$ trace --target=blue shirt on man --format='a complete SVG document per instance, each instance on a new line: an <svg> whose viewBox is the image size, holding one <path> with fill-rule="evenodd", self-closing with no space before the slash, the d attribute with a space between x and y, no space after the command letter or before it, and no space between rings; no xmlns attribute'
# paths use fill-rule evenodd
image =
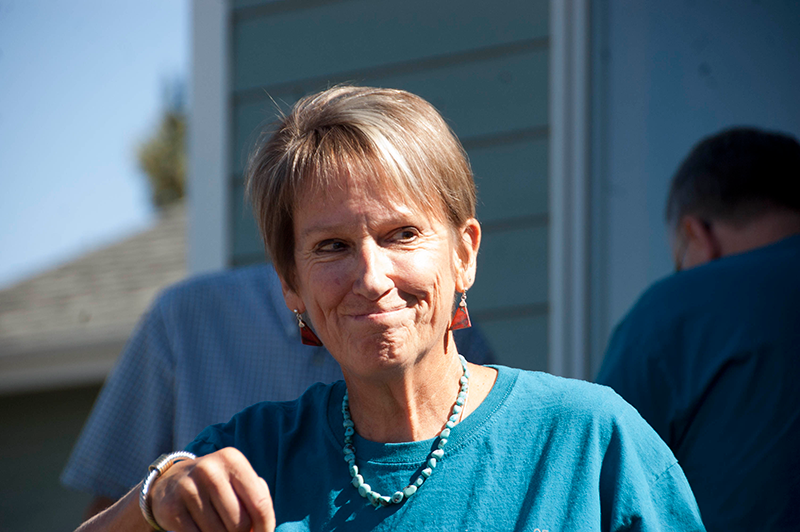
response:
<svg viewBox="0 0 800 532"><path fill-rule="evenodd" d="M800 234L771 245L721 259L670 276L648 289L618 326L613 335L596 382L610 386L635 407L668 444L680 462L695 493L705 523L709 530L800 530Z"/></svg>

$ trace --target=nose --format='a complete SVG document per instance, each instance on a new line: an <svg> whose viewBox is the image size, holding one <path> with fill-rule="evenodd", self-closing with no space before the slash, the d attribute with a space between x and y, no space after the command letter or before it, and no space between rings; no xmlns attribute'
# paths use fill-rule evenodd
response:
<svg viewBox="0 0 800 532"><path fill-rule="evenodd" d="M378 299L392 288L393 284L391 274L393 267L392 259L388 256L388 251L372 241L368 241L361 246L358 256L358 264L356 277L352 287L355 293L373 301Z"/></svg>

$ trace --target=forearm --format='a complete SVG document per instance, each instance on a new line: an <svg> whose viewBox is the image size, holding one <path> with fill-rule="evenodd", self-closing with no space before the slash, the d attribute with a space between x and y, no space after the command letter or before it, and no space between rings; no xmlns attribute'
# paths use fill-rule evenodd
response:
<svg viewBox="0 0 800 532"><path fill-rule="evenodd" d="M91 501L84 511L83 520L86 521L105 510L114 504L117 499L113 499L105 496L97 496Z"/></svg>
<svg viewBox="0 0 800 532"><path fill-rule="evenodd" d="M138 499L141 485L140 483L114 504L81 525L75 532L106 532L111 531L118 532L152 532L152 528L146 522L140 510Z"/></svg>

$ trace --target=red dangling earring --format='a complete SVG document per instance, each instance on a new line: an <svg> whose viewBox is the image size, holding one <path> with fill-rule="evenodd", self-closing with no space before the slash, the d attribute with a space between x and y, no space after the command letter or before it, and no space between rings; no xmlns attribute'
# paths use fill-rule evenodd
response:
<svg viewBox="0 0 800 532"><path fill-rule="evenodd" d="M461 294L461 299L455 312L450 326L450 330L457 330L472 327L467 308L466 299L466 290Z"/></svg>
<svg viewBox="0 0 800 532"><path fill-rule="evenodd" d="M300 313L297 309L294 309L295 316L296 316L301 335L301 341L303 345L316 346L321 346L323 345L321 341L306 323L304 322Z"/></svg>

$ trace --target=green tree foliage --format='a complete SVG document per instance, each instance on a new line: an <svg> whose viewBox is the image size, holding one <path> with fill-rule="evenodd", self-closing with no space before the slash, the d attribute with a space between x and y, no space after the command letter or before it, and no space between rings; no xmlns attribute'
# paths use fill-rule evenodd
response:
<svg viewBox="0 0 800 532"><path fill-rule="evenodd" d="M138 161L141 168L147 175L151 188L153 204L160 209L179 201L184 197L187 164L186 135L186 117L180 97L173 98L172 104L167 106L158 128L151 137L139 146L138 153Z"/></svg>

